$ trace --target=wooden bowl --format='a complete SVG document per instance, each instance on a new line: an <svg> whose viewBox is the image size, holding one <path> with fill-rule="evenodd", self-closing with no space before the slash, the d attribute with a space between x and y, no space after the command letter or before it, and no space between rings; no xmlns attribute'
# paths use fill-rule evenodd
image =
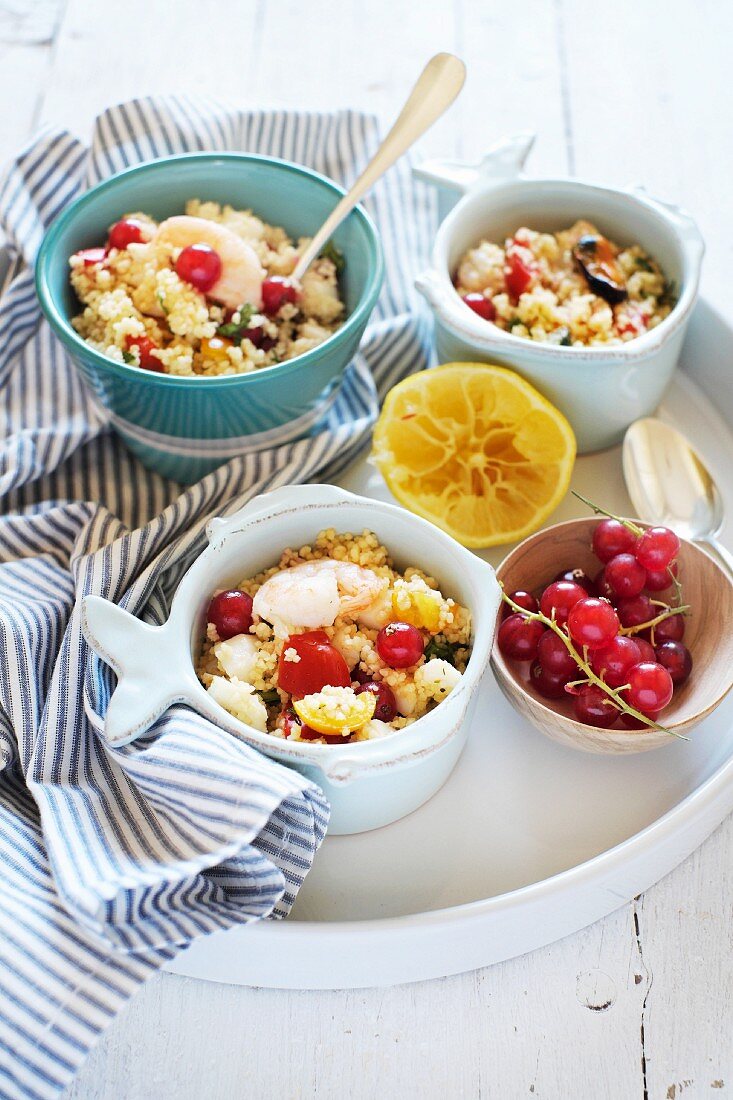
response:
<svg viewBox="0 0 733 1100"><path fill-rule="evenodd" d="M686 617L684 642L692 654L693 668L690 678L674 692L673 699L659 719L669 729L686 735L719 705L733 684L733 582L715 561L695 544L683 540L678 558L684 601L692 606ZM499 651L495 636L491 662L498 684L515 709L549 738L579 750L598 753L636 753L669 744L672 738L668 733L652 730L629 730L620 725L607 730L579 723L572 716L572 700L544 700L529 682L529 663L506 660ZM502 562L496 573L508 593L522 588L538 594L561 570L579 567L594 577L602 566L591 550L592 532L598 521L597 517L559 523L524 540Z"/></svg>

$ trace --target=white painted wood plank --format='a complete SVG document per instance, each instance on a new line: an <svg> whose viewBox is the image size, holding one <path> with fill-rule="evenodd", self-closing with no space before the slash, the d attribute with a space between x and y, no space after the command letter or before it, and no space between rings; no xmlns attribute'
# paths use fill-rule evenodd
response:
<svg viewBox="0 0 733 1100"><path fill-rule="evenodd" d="M316 1096L323 1100L350 1095L355 1100L392 1096L510 1098L524 1096L601 1099L641 1097L640 1014L646 986L629 909L571 939L515 961L469 975L392 989L311 993L213 986L165 975L154 980L89 1060L70 1094L70 1100L113 1100L124 1080L126 1096L196 1100L204 1095L229 1100Z"/></svg>
<svg viewBox="0 0 733 1100"><path fill-rule="evenodd" d="M419 146L423 155L480 156L488 146L511 130L536 129L540 134L534 162L538 170L565 171L560 69L554 48L555 20L552 0L529 0L524 20L506 20L497 1L484 6L461 0L450 7L441 0L424 0L417 15L412 0L364 5L328 0L305 6L301 0L279 0L278 4L230 3L226 0L177 3L175 19L167 5L129 0L122 20L109 7L82 0L69 1L41 113L42 120L87 132L96 113L111 101L180 88L215 96L244 105L298 106L318 109L352 106L374 111L385 124L392 121L424 62L435 52L451 48L466 59L470 75L460 100ZM210 29L225 26L227 41L237 47L223 49L221 37ZM111 66L108 44L114 41L114 55L125 62ZM519 50L524 60L518 70L515 58Z"/></svg>
<svg viewBox="0 0 733 1100"><path fill-rule="evenodd" d="M683 204L693 213L707 242L702 291L721 308L727 308L733 252L730 206L726 198L733 173L733 98L727 94L733 36L733 5L704 0L692 5L685 0L620 0L613 4L588 4L586 0L558 0L569 68L570 127L577 174L617 185L642 182L653 196Z"/></svg>
<svg viewBox="0 0 733 1100"><path fill-rule="evenodd" d="M62 14L63 0L36 0L32 4L21 0L1 0L0 5L0 102L3 106L0 133L0 166L24 142L38 122L47 75L59 22Z"/></svg>
<svg viewBox="0 0 733 1100"><path fill-rule="evenodd" d="M728 1095L733 1086L733 843L733 818L729 818L711 839L678 870L645 895L639 914L640 936L645 964L652 978L644 1021L648 1091L650 1099L689 1100L711 1100Z"/></svg>

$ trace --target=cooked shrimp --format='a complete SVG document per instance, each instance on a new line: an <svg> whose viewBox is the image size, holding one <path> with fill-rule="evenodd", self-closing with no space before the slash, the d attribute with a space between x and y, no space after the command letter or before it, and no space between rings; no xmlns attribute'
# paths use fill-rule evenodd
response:
<svg viewBox="0 0 733 1100"><path fill-rule="evenodd" d="M156 243L179 249L195 244L207 244L218 253L222 264L222 272L216 283L207 292L207 296L229 308L235 310L247 303L258 309L262 306L262 283L265 274L255 250L231 230L216 222L207 219L186 215L177 215L167 219L159 225L155 239Z"/></svg>
<svg viewBox="0 0 733 1100"><path fill-rule="evenodd" d="M352 563L329 559L321 559L307 562L275 573L260 588L254 597L253 612L274 626L278 632L287 631L293 627L302 627L310 629L332 625L339 614L354 614L365 609L379 599L388 584L387 580L378 576L371 570Z"/></svg>

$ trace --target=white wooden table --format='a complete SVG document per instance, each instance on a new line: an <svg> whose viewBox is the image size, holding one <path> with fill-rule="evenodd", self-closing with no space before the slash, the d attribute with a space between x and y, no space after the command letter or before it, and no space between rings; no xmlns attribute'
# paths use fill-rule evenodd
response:
<svg viewBox="0 0 733 1100"><path fill-rule="evenodd" d="M423 142L424 154L475 157L506 132L532 128L540 135L531 163L537 174L572 173L615 183L644 182L653 194L681 201L694 212L708 243L703 293L724 311L733 260L733 98L730 94L733 7L714 0L526 0L521 4L482 0L218 0L0 0L0 155L3 159L41 122L58 123L85 134L96 111L112 100L167 90L201 91L248 105L370 108L388 122L427 56L448 49L466 59L470 77L459 103ZM225 987L162 975L150 982L103 1039L70 1093L77 1100L322 1097L535 1097L550 1100L686 1100L724 1096L733 1089L733 816L685 864L642 897L586 931L531 955L473 974L389 990L311 993Z"/></svg>

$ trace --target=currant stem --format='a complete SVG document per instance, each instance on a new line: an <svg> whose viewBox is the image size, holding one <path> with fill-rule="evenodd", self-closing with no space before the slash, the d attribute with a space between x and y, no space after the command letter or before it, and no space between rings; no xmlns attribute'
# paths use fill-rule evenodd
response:
<svg viewBox="0 0 733 1100"><path fill-rule="evenodd" d="M642 528L630 521L622 518L604 509L593 502L586 498L576 491L572 490L573 495L587 505L596 513L616 520L626 527L639 537L644 533ZM675 597L678 607L682 602L682 584L675 575L670 564L666 570L675 589Z"/></svg>
<svg viewBox="0 0 733 1100"><path fill-rule="evenodd" d="M636 524L604 509L583 496L575 490L571 490L573 495L589 507L596 513L618 521L638 537L643 534L643 529Z"/></svg>
<svg viewBox="0 0 733 1100"><path fill-rule="evenodd" d="M655 722L631 706L600 677L596 675L588 663L578 653L569 637L556 622L554 618L549 618L540 611L536 612L529 612L516 603L506 594L503 584L500 582L502 600L516 612L520 613L526 621L538 620L560 637L570 654L589 682L600 687L619 710L629 714L652 729L663 732L683 740L689 739Z"/></svg>
<svg viewBox="0 0 733 1100"><path fill-rule="evenodd" d="M634 626L624 627L620 628L619 633L624 636L631 636L647 629L653 629L663 621L675 615L684 614L690 610L691 605L682 605L673 608L666 605L660 605L665 607L665 611L661 613L651 620ZM658 601L651 601L655 603Z"/></svg>
<svg viewBox="0 0 733 1100"><path fill-rule="evenodd" d="M675 597L677 606L682 605L682 585L670 566L667 567L667 571L675 588Z"/></svg>

